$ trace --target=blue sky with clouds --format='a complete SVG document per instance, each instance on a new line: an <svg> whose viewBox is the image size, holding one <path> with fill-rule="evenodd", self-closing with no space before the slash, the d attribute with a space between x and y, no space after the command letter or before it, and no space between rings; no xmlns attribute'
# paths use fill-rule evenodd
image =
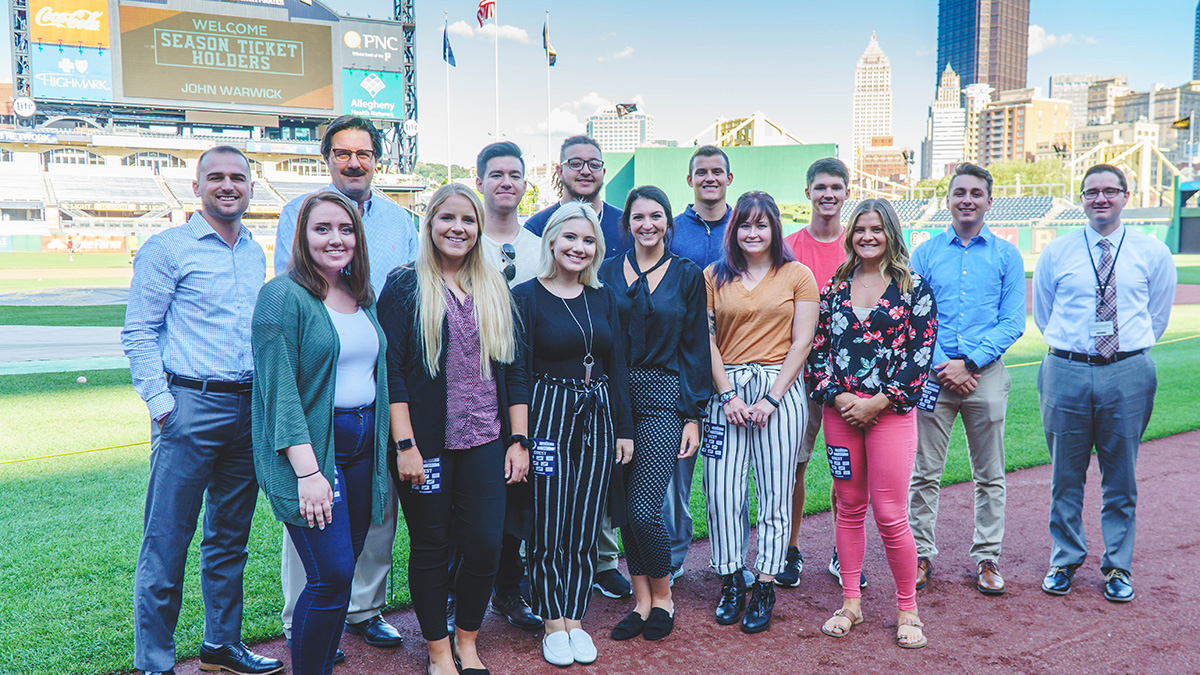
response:
<svg viewBox="0 0 1200 675"><path fill-rule="evenodd" d="M586 116L605 103L634 101L654 117L656 137L687 141L719 117L739 117L760 111L806 142L836 142L845 153L850 144L854 66L874 30L893 67L893 132L898 144L917 147L924 133L926 111L935 91L937 1L890 2L869 0L855 2L615 0L601 2L498 0L500 24L501 135L521 144L529 158L544 161L546 153L547 91L541 31L547 8L551 11L551 41L558 53L558 64L551 70L550 125L556 144L565 134L581 132ZM1145 90L1157 82L1175 87L1191 78L1196 0L1159 0L1151 9L1113 0L1097 0L1087 3L1032 0L1028 84L1046 89L1049 75L1060 73L1126 74L1135 90ZM449 122L449 155L455 163L469 164L494 131L493 33L480 30L474 16L479 0L421 0L417 3L420 152L423 161L445 162ZM390 16L392 0L325 0L334 10L379 18ZM458 65L450 74L450 112L447 120L446 71L440 55L444 12L449 12L450 34ZM3 49L0 65L11 80L10 49Z"/></svg>

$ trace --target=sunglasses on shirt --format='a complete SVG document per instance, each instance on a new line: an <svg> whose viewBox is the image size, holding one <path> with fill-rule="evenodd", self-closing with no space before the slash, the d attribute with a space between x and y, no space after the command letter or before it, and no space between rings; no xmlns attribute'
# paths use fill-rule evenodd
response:
<svg viewBox="0 0 1200 675"><path fill-rule="evenodd" d="M515 247L510 243L504 243L501 247L502 260L505 264L502 271L508 282L513 281L516 275L515 257L516 253Z"/></svg>

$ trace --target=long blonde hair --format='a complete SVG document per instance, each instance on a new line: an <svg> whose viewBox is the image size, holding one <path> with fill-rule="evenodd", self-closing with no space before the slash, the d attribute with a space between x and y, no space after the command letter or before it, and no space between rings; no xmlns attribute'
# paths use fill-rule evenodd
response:
<svg viewBox="0 0 1200 675"><path fill-rule="evenodd" d="M450 197L457 195L468 199L475 213L478 230L475 245L466 255L455 277L459 285L472 299L474 316L480 343L480 374L483 379L491 379L491 362L512 363L516 354L515 325L512 300L508 285L496 267L485 260L482 241L484 210L476 193L464 185L452 183L437 190L430 201L420 232L420 249L415 263L418 298L417 317L424 354L425 368L430 377L437 377L442 347L442 336L446 313L445 284L441 270L441 256L433 242L431 233L434 217Z"/></svg>
<svg viewBox="0 0 1200 675"><path fill-rule="evenodd" d="M540 264L537 277L543 279L552 279L558 270L553 251L554 244L566 222L577 219L587 221L594 229L596 252L590 264L579 275L579 280L583 285L594 288L602 287L598 273L607 250L604 236L600 223L600 218L591 205L581 201L572 201L559 207L550 217L543 231Z"/></svg>
<svg viewBox="0 0 1200 675"><path fill-rule="evenodd" d="M884 258L880 264L881 274L892 279L902 293L909 292L912 288L908 249L904 243L899 218L893 206L886 199L873 198L860 201L851 214L844 235L843 243L848 259L838 268L833 281L833 288L838 288L858 269L861 261L853 246L853 238L854 228L861 215L870 211L878 214L884 227L886 247Z"/></svg>

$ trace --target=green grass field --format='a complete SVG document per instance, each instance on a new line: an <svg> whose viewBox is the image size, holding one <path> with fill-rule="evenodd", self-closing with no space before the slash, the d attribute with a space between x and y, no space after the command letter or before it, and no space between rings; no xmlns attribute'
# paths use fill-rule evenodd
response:
<svg viewBox="0 0 1200 675"><path fill-rule="evenodd" d="M5 598L0 609L0 672L17 674L98 674L126 671L132 666L131 586L138 548L148 464L148 422L143 404L131 388L127 370L87 371L88 385L75 384L76 373L0 376L0 573ZM1170 329L1153 354L1158 368L1159 388L1155 413L1146 435L1148 439L1200 428L1200 392L1191 376L1200 355L1200 306L1175 307ZM1013 378L1006 433L1008 467L1015 470L1048 462L1038 411L1035 377L1044 348L1033 326L1005 357ZM261 499L250 542L250 559L245 578L246 598L244 636L249 643L279 635L279 545L282 529ZM183 610L176 635L182 659L195 655L201 638L202 611L198 589L198 550L195 542L190 552ZM828 510L829 474L818 452L809 466L806 513ZM407 606L407 535L402 525L395 552L392 603ZM969 480L969 466L961 426L954 434L944 484ZM698 538L708 536L698 474L692 504ZM803 549L824 555L832 542L804 540ZM17 460L128 444L138 445L29 461Z"/></svg>
<svg viewBox="0 0 1200 675"><path fill-rule="evenodd" d="M6 253L0 257L0 267L7 269L112 269L117 268L124 269L130 267L128 253L94 253L76 254L73 261L64 253L45 253L31 252L29 253Z"/></svg>
<svg viewBox="0 0 1200 675"><path fill-rule="evenodd" d="M10 306L0 305L0 325L61 326L123 326L126 305L116 305L72 306Z"/></svg>

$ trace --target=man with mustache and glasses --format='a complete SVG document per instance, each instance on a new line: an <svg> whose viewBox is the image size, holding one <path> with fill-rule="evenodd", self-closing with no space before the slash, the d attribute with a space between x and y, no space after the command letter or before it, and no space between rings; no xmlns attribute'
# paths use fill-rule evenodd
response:
<svg viewBox="0 0 1200 675"><path fill-rule="evenodd" d="M622 210L605 202L601 197L605 173L601 149L595 140L585 135L578 135L565 139L560 152L560 162L555 169L555 180L561 190L561 200L531 217L525 222L525 228L540 236L551 215L563 204L573 201L587 202L601 218L601 227L607 248L604 258L627 252L632 246L632 242L621 229ZM605 537L601 537L601 557L603 566Z"/></svg>
<svg viewBox="0 0 1200 675"><path fill-rule="evenodd" d="M391 270L416 258L418 242L413 220L407 211L386 197L372 192L372 180L382 153L382 135L371 122L362 117L342 115L329 124L322 139L321 150L333 182L322 190L335 190L347 197L357 206L362 218L370 258L371 284L378 297ZM401 635L380 616L380 609L386 602L386 580L392 564L392 553L396 531L397 498L393 484L388 480L388 493L383 522L371 525L356 566L345 631L362 636L367 645L383 648L395 648L401 645ZM305 570L287 534L283 539L282 579L284 606L281 615L285 635L290 636L292 612L298 597L305 585ZM289 263L299 209L308 194L289 201L282 210L278 222L274 263L276 275L285 274Z"/></svg>

